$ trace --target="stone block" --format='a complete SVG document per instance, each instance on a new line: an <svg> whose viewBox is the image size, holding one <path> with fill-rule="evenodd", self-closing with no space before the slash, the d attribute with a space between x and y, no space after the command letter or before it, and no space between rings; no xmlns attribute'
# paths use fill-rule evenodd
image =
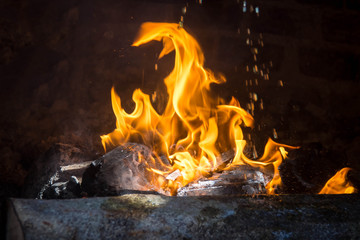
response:
<svg viewBox="0 0 360 240"><path fill-rule="evenodd" d="M47 239L176 239L359 239L360 202L358 195L284 195L247 197L242 196L228 197L179 197L175 198L149 194L129 194L118 197L108 198L91 198L67 200L41 200L9 199L7 239L34 239L38 240Z"/></svg>

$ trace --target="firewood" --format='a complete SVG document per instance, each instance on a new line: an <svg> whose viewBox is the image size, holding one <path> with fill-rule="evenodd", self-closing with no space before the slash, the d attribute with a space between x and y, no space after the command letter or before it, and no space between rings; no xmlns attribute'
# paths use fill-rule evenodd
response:
<svg viewBox="0 0 360 240"><path fill-rule="evenodd" d="M127 143L114 149L92 163L88 169L84 172L82 182L82 190L87 193L88 196L113 196L121 194L124 192L133 191L152 191L153 187L150 180L152 176L151 173L147 169L147 163L152 155L151 149L144 145L136 143Z"/></svg>
<svg viewBox="0 0 360 240"><path fill-rule="evenodd" d="M42 198L43 192L53 184L57 182L66 182L73 176L80 178L88 165L90 164L93 157L85 153L78 148L71 145L58 143L53 146L38 159L36 161L33 165L25 182L24 189L22 196L26 198Z"/></svg>
<svg viewBox="0 0 360 240"><path fill-rule="evenodd" d="M265 174L258 170L248 166L239 166L234 169L228 171L224 171L219 173L214 173L211 177L207 178L204 177L195 182L191 183L186 186L179 189L177 195L178 196L205 196L203 195L212 196L229 196L233 195L246 194L250 195L255 194L265 194L266 192L265 185L271 180L271 176Z"/></svg>

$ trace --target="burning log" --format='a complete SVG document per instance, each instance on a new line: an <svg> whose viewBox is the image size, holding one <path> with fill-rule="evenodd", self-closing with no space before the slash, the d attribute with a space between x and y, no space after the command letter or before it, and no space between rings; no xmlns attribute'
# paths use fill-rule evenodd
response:
<svg viewBox="0 0 360 240"><path fill-rule="evenodd" d="M254 169L248 166L240 166L235 169L230 171L225 171L220 173L216 173L209 178L203 178L193 183L188 184L187 186L183 187L178 190L177 196L201 196L205 195L210 196L227 196L243 194L251 195L256 194L265 194L266 192L265 186L271 180L271 176L268 176L260 171Z"/></svg>
<svg viewBox="0 0 360 240"><path fill-rule="evenodd" d="M94 161L84 173L82 184L82 191L86 192L88 196L116 196L131 191L160 191L152 183L155 175L150 171L148 171L146 163L150 161L152 154L151 150L144 145L135 143L127 143L107 153L99 159ZM252 167L243 165L229 171L215 172L203 177L196 182L191 183L179 189L176 196L194 196L209 195L207 196L222 195L257 194L266 193L265 185L271 180L271 177ZM218 162L222 163L219 167L220 169L234 157L233 151L229 151L218 157ZM182 176L180 171L176 170L168 175L165 179L173 181ZM164 156L162 161L165 162Z"/></svg>
<svg viewBox="0 0 360 240"><path fill-rule="evenodd" d="M217 158L218 165L212 172L208 172L197 180L179 188L174 192L168 192L165 184L160 189L157 185L157 173L150 170L153 166L160 170L164 165L155 166L161 162L154 160L159 158L166 167L172 166L165 156L155 156L151 149L144 145L136 143L126 143L114 149L95 161L78 162L84 160L89 160L88 156L84 155L80 150L69 145L57 144L38 160L36 181L30 181L27 189L28 193L25 197L35 197L42 199L64 199L77 198L85 196L115 196L136 191L152 191L167 195L188 196L220 196L224 195L229 196L242 194L251 195L268 193L265 188L273 176L260 168L256 168L245 165L234 166L230 168L226 168L233 161L235 153L231 150L221 154ZM333 152L321 151L315 146L310 145L291 152L288 160L284 161L280 167L280 173L284 183L282 188L278 189L279 193L319 193L331 176L321 174L322 168L317 168L312 167L317 160L339 155ZM162 177L164 183L174 182L183 177L181 171L177 169ZM325 170L330 173L339 169L341 165L327 166ZM309 170L310 177L306 174ZM150 168L150 162L154 163ZM320 171L319 174L313 171Z"/></svg>
<svg viewBox="0 0 360 240"><path fill-rule="evenodd" d="M176 239L330 239L358 239L360 235L359 225L360 219L360 199L358 195L290 195L249 197L244 196L228 197L170 197L148 194L129 194L118 197L94 198L63 200L40 200L10 199L8 213L7 239L47 239Z"/></svg>
<svg viewBox="0 0 360 240"><path fill-rule="evenodd" d="M152 172L147 170L147 163L151 160L152 154L151 149L144 145L135 143L127 143L114 149L92 163L84 172L82 184L82 190L87 193L88 196L112 196L119 195L125 192L132 191L148 191L155 190L151 184Z"/></svg>
<svg viewBox="0 0 360 240"><path fill-rule="evenodd" d="M113 87L111 91L112 106L116 119L116 130L100 137L105 150L116 148L90 164L83 175L82 190L88 196L105 196L122 194L126 191L154 191L168 195L178 194L182 196L191 195L255 194L264 193L273 194L278 193L282 183L282 175L290 173L284 189L299 185L301 190L296 192L313 192L318 186L295 172L291 174L298 161L289 161L289 165L283 165L283 171L279 173L279 168L286 158L289 150L294 150L299 148L275 142L269 138L265 146L262 156L257 156L254 145L243 136L242 127L255 127L253 116L243 108L235 97L228 101L211 93L210 87L213 83L220 84L227 80L220 74L215 74L209 69L204 68L204 57L198 42L178 24L146 22L142 24L139 34L132 46L139 46L152 41L163 41L163 49L159 56L161 58L175 50L175 62L173 71L164 79L168 94L166 106L162 113L156 111L149 95L138 89L133 92L135 107L132 113L127 113L122 107L120 98ZM46 161L40 161L40 168L50 169L50 175L45 176L50 179L40 191L40 199L46 192L50 196L60 197L67 196L68 189L72 191L70 195L78 196L79 188L77 179L71 177L72 181L60 182L57 175L59 165L56 161L62 158L55 155L48 166ZM338 193L355 191L354 187L345 180L346 174L339 174L343 179L328 184L333 190L343 185L351 189L344 191L340 187ZM252 146L254 157L249 157L245 151ZM141 142L145 145L129 142L129 141ZM221 174L215 172L223 169L225 171ZM288 184L293 181L301 184ZM44 184L43 178L39 183Z"/></svg>
<svg viewBox="0 0 360 240"><path fill-rule="evenodd" d="M100 137L105 150L118 146L138 138L146 145L157 150L157 155L164 155L170 159L172 164L164 169L160 169L150 163L148 168L157 175L157 181L151 182L155 187L172 195L176 193L178 189L214 172L223 162L217 160L220 154L234 149L234 157L228 169L242 165L246 165L266 171L271 167L273 178L266 186L267 193L274 194L281 183L278 167L286 156L288 150L297 148L269 140L265 146L264 153L261 157L248 158L243 151L247 147L248 143L242 131L242 127L254 127L254 120L252 115L240 106L238 100L234 97L229 101L213 95L210 89L210 85L225 83L226 79L222 74L215 74L209 69L204 68L204 56L199 44L186 30L177 24L147 22L142 24L139 33L132 46L139 46L152 41L162 41L164 48L159 55L159 59L175 50L175 60L174 69L164 80L168 95L166 107L161 114L157 111L150 100L150 95L143 93L139 88L132 93L135 107L132 113L127 113L122 107L121 100L114 87L111 91L112 107L117 120L115 131Z"/></svg>

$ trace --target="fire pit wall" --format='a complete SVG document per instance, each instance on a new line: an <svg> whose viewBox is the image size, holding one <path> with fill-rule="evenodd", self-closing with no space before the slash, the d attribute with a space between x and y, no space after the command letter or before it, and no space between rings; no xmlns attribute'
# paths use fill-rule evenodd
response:
<svg viewBox="0 0 360 240"><path fill-rule="evenodd" d="M317 150L333 153L311 162L314 170L333 163L340 168L326 172L327 179L343 166L360 169L358 158L360 141L358 113L360 109L358 89L360 76L360 33L358 29L360 22L360 5L355 1L327 1L285 0L247 1L247 12L243 11L243 1L203 1L202 6L198 3L182 1L74 1L5 1L1 8L0 21L3 26L0 33L1 45L1 85L0 150L2 158L0 169L2 196L20 196L19 190L35 160L52 145L58 142L73 145L95 158L103 152L99 136L114 130L115 118L111 109L110 90L113 84L122 99L123 106L130 111L133 106L131 96L133 89L140 88L151 95L156 90L159 103L164 98L162 80L172 68L173 54L158 62L157 57L162 47L160 43L152 43L139 48L130 47L141 23L146 21L177 22L184 16L184 27L200 42L206 58L205 66L226 76L227 84L214 87L216 93L229 100L231 96L237 97L244 108L249 101L249 91L255 92L263 101L264 109L255 111L255 119L261 130L258 136L260 145L269 137L277 136L277 141L291 145L308 146L314 143ZM245 86L245 82L251 78L246 68L254 59L247 41L248 35L256 40L261 33L263 37L264 46L259 49L259 63L266 63L270 71L270 80L259 79L258 86L251 88ZM259 16L250 12L250 6L259 7ZM187 6L185 15L182 9Z"/></svg>

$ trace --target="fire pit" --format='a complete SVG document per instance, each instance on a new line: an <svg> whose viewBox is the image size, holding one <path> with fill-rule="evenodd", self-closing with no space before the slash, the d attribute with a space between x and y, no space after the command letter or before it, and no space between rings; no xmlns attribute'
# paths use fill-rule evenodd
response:
<svg viewBox="0 0 360 240"><path fill-rule="evenodd" d="M38 194L38 197L57 195L66 196L59 190L70 192L69 198L84 194L88 196L99 196L118 195L124 191L152 191L171 196L225 195L232 194L274 194L281 191L282 179L279 171L281 164L287 157L288 151L300 148L277 143L270 139L266 143L262 157L257 157L255 142L245 139L242 128L254 128L254 120L250 112L243 109L233 96L229 103L220 97L214 98L210 88L211 84L220 84L226 81L224 76L217 76L210 70L203 67L204 57L200 47L196 40L184 30L181 24L147 22L142 25L139 35L132 45L137 46L156 40L163 42L163 48L159 56L161 58L175 50L175 61L173 70L164 80L167 90L165 109L160 113L152 106L156 104L156 91L152 98L138 89L134 91L132 98L135 103L134 111L129 114L122 108L120 98L112 87L111 94L113 111L116 117L116 129L108 135L100 136L105 150L114 149L90 165L84 172L80 184L74 175L66 182L60 182L64 178L62 173L69 169L87 167L88 163L72 166L61 166L53 167L53 171L60 167L47 181L45 185ZM331 194L354 193L356 190L346 177L351 168L343 168L331 178L319 192L321 194ZM46 158L44 164L39 170L47 169L46 164L55 165ZM44 176L42 172L33 171L38 176ZM258 74L261 70L255 69L253 73ZM268 75L261 75L266 80ZM253 98L252 104L258 100ZM256 60L257 53L253 53ZM76 161L70 158L71 163ZM39 186L39 181L34 182ZM253 113L255 107L251 107Z"/></svg>
<svg viewBox="0 0 360 240"><path fill-rule="evenodd" d="M313 101L304 105L292 101L298 96L282 94L289 105L284 106L280 98L276 98L281 113L276 121L270 101L271 96L292 86L276 71L277 63L264 57L264 38L269 37L272 43L276 42L276 32L259 25L260 11L259 3L241 2L219 4L227 12L237 5L237 14L241 14L241 24L236 25L234 33L242 42L242 49L248 52L247 58L235 63L231 74L219 74L216 67L229 69L229 64L212 64L223 60L220 54L232 55L225 47L227 40L222 36L216 45L221 49L208 49L205 39L204 54L195 36L201 33L198 28L187 30L187 12L203 9L201 1L193 5L186 4L180 8L181 16L177 23L161 22L145 22L141 24L139 32L133 43L128 42L125 48L112 50L118 59L127 59L127 51L133 50L142 56L144 66L154 58L147 53L155 54L152 77L147 77L150 70L134 70L134 76L140 76L141 83L114 83L111 89L111 104L115 115L99 118L108 120L102 129L109 132L116 118L116 129L101 138L105 154L94 153L95 147L84 144L89 141L71 134L77 144L56 143L21 174L28 172L21 196L38 200L9 199L8 204L8 221L7 230L9 239L55 239L180 238L203 238L238 237L246 239L261 238L281 239L319 237L358 238L358 195L327 196L315 194L347 194L356 193L359 180L356 160L348 161L344 149L333 149L327 140L313 143L309 135L297 135L296 130L308 134L313 127L307 125L310 112L320 119L332 113L317 107ZM299 51L300 69L302 73L311 75L311 67L303 63L312 60L305 59ZM65 14L70 23L78 18L79 11L75 8ZM218 53L210 57L210 66L204 67L206 51ZM60 101L53 105L52 109L66 109L67 105ZM108 30L102 36L109 40L113 39L114 31ZM64 62L57 67L60 72L69 68L69 63ZM276 3L262 3L266 9L271 9ZM291 29L283 29L285 34L296 37ZM216 3L210 2L206 9L215 9ZM44 86L38 92L42 97L48 86ZM265 89L273 92L266 98ZM90 224L92 230L85 229L85 224ZM249 22L259 29L255 32ZM87 111L81 110L80 115L85 116ZM155 42L162 43L161 50ZM229 19L217 18L228 23ZM227 30L218 35L226 36ZM132 99L127 95L133 90ZM279 19L284 19L280 10ZM292 130L291 125L297 123L296 127ZM152 84L156 89L147 88ZM152 83L146 87L150 78ZM285 45L288 54L289 45ZM134 32L135 25L130 25Z"/></svg>

